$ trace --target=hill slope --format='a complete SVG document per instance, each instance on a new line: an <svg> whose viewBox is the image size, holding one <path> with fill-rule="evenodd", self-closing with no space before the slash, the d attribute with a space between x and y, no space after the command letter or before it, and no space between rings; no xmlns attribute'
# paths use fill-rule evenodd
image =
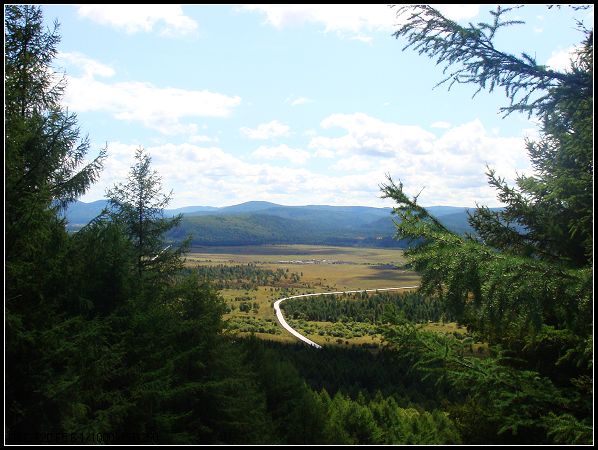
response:
<svg viewBox="0 0 598 450"><path fill-rule="evenodd" d="M395 230L391 208L379 208L360 206L330 206L324 205L284 206L269 202L255 201L221 208L202 206L193 206L164 210L167 217L182 213L183 217L181 225L167 234L167 239L178 240L192 234L192 245L242 245L303 243L308 244L379 246L405 246L404 242L394 240ZM107 203L104 199L93 203L76 202L69 207L65 214L70 230L76 230L98 215ZM467 208L446 206L432 206L427 209L448 227L459 233L472 232L467 220Z"/></svg>

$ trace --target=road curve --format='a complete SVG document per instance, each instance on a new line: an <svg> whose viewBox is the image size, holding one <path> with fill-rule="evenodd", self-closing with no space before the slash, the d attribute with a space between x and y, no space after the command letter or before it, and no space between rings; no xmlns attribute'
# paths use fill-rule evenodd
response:
<svg viewBox="0 0 598 450"><path fill-rule="evenodd" d="M296 298L325 295L333 295L353 293L368 292L385 291L409 289L415 289L420 286L408 286L406 287L401 287L387 288L359 290L340 291L320 293L301 294L283 298L276 301L273 306L279 323L289 332L300 340L306 342L307 344L319 349L321 346L302 335L291 327L288 324L284 318L280 307L280 303L285 300Z"/></svg>

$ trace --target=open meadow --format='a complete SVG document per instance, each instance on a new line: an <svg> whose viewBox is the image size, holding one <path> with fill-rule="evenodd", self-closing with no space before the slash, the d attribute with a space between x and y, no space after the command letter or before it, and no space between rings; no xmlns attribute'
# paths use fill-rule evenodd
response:
<svg viewBox="0 0 598 450"><path fill-rule="evenodd" d="M368 289L384 287L397 287L419 283L419 277L413 272L406 269L403 251L399 249L386 249L351 247L339 247L308 245L266 245L262 246L194 247L186 258L186 267L194 267L198 265L217 265L254 264L262 268L274 270L280 268L297 273L303 273L302 280L306 285L321 286L325 285L337 290L345 290Z"/></svg>

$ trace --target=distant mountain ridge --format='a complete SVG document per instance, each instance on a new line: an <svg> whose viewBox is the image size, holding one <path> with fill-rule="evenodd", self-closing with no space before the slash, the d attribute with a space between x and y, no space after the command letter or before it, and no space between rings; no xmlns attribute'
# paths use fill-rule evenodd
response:
<svg viewBox="0 0 598 450"><path fill-rule="evenodd" d="M192 206L165 210L165 215L170 217L179 214L183 214L181 225L167 234L166 238L178 241L189 235L193 236L192 245L232 245L287 244L293 243L312 244L376 246L405 246L405 242L394 240L395 228L393 221L392 208L382 208L362 206L338 206L320 205L288 206L262 201L252 201L226 207ZM76 230L82 227L99 214L107 204L107 199L88 203L77 201L68 207L65 214L69 229ZM451 229L459 233L473 232L467 220L467 211L471 208L447 206L433 206L426 209Z"/></svg>

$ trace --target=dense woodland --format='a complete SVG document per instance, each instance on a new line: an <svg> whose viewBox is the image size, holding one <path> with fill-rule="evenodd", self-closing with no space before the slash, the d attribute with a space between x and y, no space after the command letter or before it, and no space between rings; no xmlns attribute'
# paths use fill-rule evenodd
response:
<svg viewBox="0 0 598 450"><path fill-rule="evenodd" d="M441 304L437 298L422 295L418 293L400 293L378 292L373 295L369 295L365 293L349 294L342 296L317 296L311 297L307 300L299 298L286 300L281 306L285 313L285 317L315 321L324 321L333 322L350 320L375 324L382 323L389 318L399 315L414 323L448 321L453 321L453 317L445 314Z"/></svg>
<svg viewBox="0 0 598 450"><path fill-rule="evenodd" d="M301 277L298 273L291 273L287 270L280 268L273 270L261 268L254 264L236 265L231 265L217 264L219 265L199 266L192 270L186 270L187 274L194 272L201 280L210 281L219 289L231 288L248 289L253 289L257 286L264 285L272 285L284 281L288 283L297 283Z"/></svg>
<svg viewBox="0 0 598 450"><path fill-rule="evenodd" d="M412 267L422 275L421 305L443 305L433 314L449 314L490 345L491 352L483 357L468 355L456 337L425 331L410 320L422 320L426 314L388 308L381 329L385 343L376 350L332 346L317 350L300 344L290 345L236 337L222 318L227 308L210 277L181 269L188 241L167 245L164 234L178 225L182 217L163 217L171 196L163 194L159 175L151 169L151 158L140 147L128 178L108 191L109 204L101 215L75 233L67 233L62 212L99 177L108 148L89 158L89 141L81 135L75 115L60 106L66 81L57 82L51 68L60 38L58 24L51 30L44 28L41 7L8 4L5 11L5 442L11 444L292 444L296 443L365 444L592 444L593 176L593 32L583 29L583 41L568 73L550 71L525 54L518 57L495 50L493 39L513 11L497 8L492 23L461 27L426 5L398 9L407 19L396 34L416 50L446 65L447 82L476 84L480 89L504 88L510 101L505 113L527 113L540 119L540 139L527 144L537 175L519 178L511 188L489 168L489 181L507 207L497 212L481 207L469 217L477 236L455 235L406 194L405 187L389 178L381 193L397 201L398 237L414 241L408 253ZM364 314L368 299L356 310L343 309L352 299L330 304L313 302L332 314ZM292 304L299 315L321 314Z"/></svg>
<svg viewBox="0 0 598 450"><path fill-rule="evenodd" d="M357 224L357 226L336 226L323 222L319 217L315 217L310 220L279 216L260 212L246 214L228 215L185 216L178 227L174 228L168 233L167 237L175 241L180 240L189 234L193 235L192 246L228 245L297 244L308 244L350 246L401 247L405 244L392 238L393 232L393 225L390 215L385 219L380 219L372 224Z"/></svg>

